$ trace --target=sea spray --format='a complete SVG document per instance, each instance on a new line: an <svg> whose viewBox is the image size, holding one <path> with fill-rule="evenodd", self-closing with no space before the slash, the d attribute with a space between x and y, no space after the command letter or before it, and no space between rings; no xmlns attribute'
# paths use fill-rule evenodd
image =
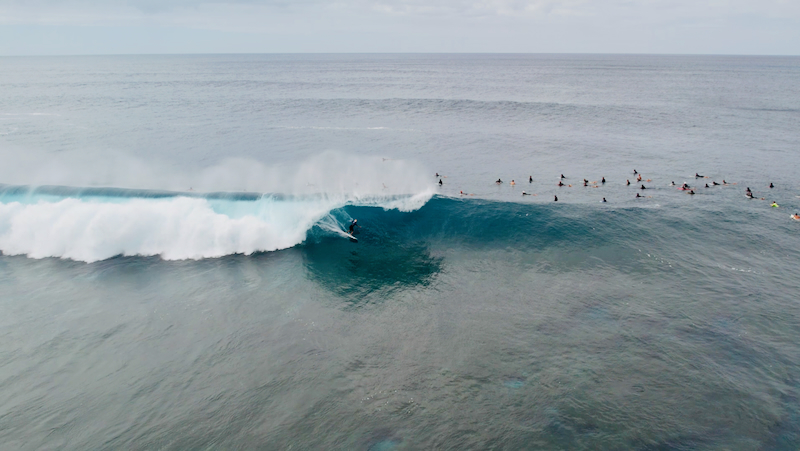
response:
<svg viewBox="0 0 800 451"><path fill-rule="evenodd" d="M25 186L56 185L76 187L108 187L147 190L162 190L199 193L220 192L280 193L284 195L319 195L355 198L375 196L407 195L433 191L435 181L428 169L416 162L375 157L356 156L334 151L327 151L298 162L273 163L243 158L226 158L207 166L198 167L189 163L176 170L174 164L155 160L146 162L134 157L113 152L99 156L88 154L80 156L66 155L37 155L36 151L26 149L18 152L0 152L4 162L0 169L0 183Z"/></svg>

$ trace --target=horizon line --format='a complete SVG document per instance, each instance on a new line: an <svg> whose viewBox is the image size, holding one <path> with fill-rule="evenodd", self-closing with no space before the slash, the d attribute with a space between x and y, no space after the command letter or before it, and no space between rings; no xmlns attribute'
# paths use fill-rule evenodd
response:
<svg viewBox="0 0 800 451"><path fill-rule="evenodd" d="M187 52L183 53L117 53L33 54L22 55L6 54L0 54L0 57L8 58L21 57L51 57L134 56L213 56L236 55L552 55L591 56L666 56L699 57L800 57L800 54L760 54L716 53L651 53L629 52L221 52L208 53L202 52Z"/></svg>

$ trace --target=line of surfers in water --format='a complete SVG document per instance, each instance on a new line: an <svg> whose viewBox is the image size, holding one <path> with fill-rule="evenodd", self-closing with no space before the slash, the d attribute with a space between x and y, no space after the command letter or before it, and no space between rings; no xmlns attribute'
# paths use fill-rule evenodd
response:
<svg viewBox="0 0 800 451"><path fill-rule="evenodd" d="M716 186L726 186L735 185L736 183L728 183L723 179L722 184L712 180L711 184L705 182L705 188L710 188ZM693 187L689 186L687 183L683 183L677 190L687 191L687 194L692 195L696 194ZM557 186L562 187L564 186L571 187L573 185L564 183L565 177L562 173ZM637 182L643 182L643 176L634 168L633 173ZM756 199L750 188L746 187L745 196L750 199ZM439 178L438 186L443 186L442 176L437 172L435 177ZM790 217L795 220L800 221L800 213L796 213ZM695 177L697 179L709 178L696 172ZM587 179L583 179L583 186L588 187L590 183ZM774 200L771 205L774 209L779 207L777 203ZM600 184L606 184L606 177L602 177ZM495 183L498 185L505 183L499 178ZM522 191L522 196L536 195ZM642 183L639 190L649 189ZM637 193L635 198L645 198L641 194ZM595 188L598 187L597 182L591 182ZM509 185L516 185L516 181L512 180ZM673 180L669 186L677 186ZM532 176L529 176L529 183L533 182ZM770 183L768 188L774 188L774 184ZM631 185L629 178L625 185ZM558 201L557 195L554 195L554 201ZM607 202L605 196L601 202ZM462 190L460 195L467 195ZM651 179L647 179L646 182L651 182ZM761 200L767 200L762 197Z"/></svg>

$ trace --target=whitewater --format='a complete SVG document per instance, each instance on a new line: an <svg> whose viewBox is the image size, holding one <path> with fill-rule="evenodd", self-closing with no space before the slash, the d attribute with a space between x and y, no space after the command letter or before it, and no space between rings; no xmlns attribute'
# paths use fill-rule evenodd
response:
<svg viewBox="0 0 800 451"><path fill-rule="evenodd" d="M370 160L329 152L290 169L276 170L241 161L205 171L195 178L196 186L208 186L207 178L212 178L219 188L220 174L234 165L251 167L246 186L288 190L272 194L221 192L204 194L194 191L187 193L164 191L111 188L0 186L0 250L6 255L23 255L33 258L57 257L92 262L118 256L159 256L166 260L210 258L283 249L302 243L313 227L334 235L346 235L343 231L351 220L341 209L347 205L411 211L420 207L433 195L433 183L415 164L398 161ZM304 186L296 180L310 180Z"/></svg>

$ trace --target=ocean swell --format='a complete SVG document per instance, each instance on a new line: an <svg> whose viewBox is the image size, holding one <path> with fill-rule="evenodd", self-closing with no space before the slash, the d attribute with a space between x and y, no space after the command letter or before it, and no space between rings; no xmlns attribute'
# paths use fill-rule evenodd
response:
<svg viewBox="0 0 800 451"><path fill-rule="evenodd" d="M159 198L91 197L87 198L71 197L58 200L14 201L0 204L0 250L6 255L25 255L32 258L56 257L88 262L103 260L116 256L158 256L167 260L212 258L233 254L245 254L289 248L303 242L312 226L333 234L343 234L344 222L331 216L331 212L348 204L359 204L406 211L421 207L430 197L430 192L411 196L348 198L320 196L302 198L265 196L256 200L236 201L180 196Z"/></svg>

